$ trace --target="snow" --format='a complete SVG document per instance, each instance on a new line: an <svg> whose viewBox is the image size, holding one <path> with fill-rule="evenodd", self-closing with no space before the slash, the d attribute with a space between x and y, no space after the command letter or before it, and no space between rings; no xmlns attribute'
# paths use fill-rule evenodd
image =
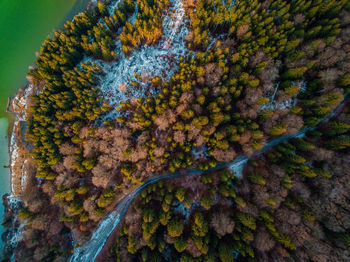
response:
<svg viewBox="0 0 350 262"><path fill-rule="evenodd" d="M186 207L183 203L178 201L173 204L174 212L174 213L178 213L182 214L184 218L184 222L186 222L188 219L191 213L195 208L200 207L200 203L199 201L193 202L190 208L186 208Z"/></svg>
<svg viewBox="0 0 350 262"><path fill-rule="evenodd" d="M161 254L165 261L172 261L172 250L169 248L167 248L163 250Z"/></svg>
<svg viewBox="0 0 350 262"><path fill-rule="evenodd" d="M28 161L27 159L26 159L23 164L21 168L22 172L20 173L22 174L21 177L21 185L23 191L26 184L27 176L25 175L26 171L25 170L25 166Z"/></svg>
<svg viewBox="0 0 350 262"><path fill-rule="evenodd" d="M228 167L228 170L236 176L236 177L241 179L243 176L243 170L246 163L249 159L249 158L243 155L242 156L238 156L235 160L233 164Z"/></svg>
<svg viewBox="0 0 350 262"><path fill-rule="evenodd" d="M24 89L23 94L17 95L13 98L12 105L15 107L17 107L14 114L15 116L10 137L9 151L10 155L10 161L11 183L11 191L13 195L17 190L15 189L16 183L13 182L13 177L21 175L21 182L22 190L25 185L26 179L26 172L23 164L21 174L14 174L14 169L16 162L16 160L19 156L19 150L18 141L16 141L17 131L21 128L20 125L21 121L26 121L27 114L28 108L28 101L29 97L33 94L33 88L34 88L33 84L30 84ZM24 164L27 162L25 160Z"/></svg>
<svg viewBox="0 0 350 262"><path fill-rule="evenodd" d="M15 228L16 227L12 228L13 233L11 233L12 237L9 242L11 245L11 246L15 247L20 240L22 239L23 235L23 230L26 225L26 220L25 222L20 224L19 227ZM17 215L15 219L16 221L14 222L15 224L18 219Z"/></svg>
<svg viewBox="0 0 350 262"><path fill-rule="evenodd" d="M10 159L11 185L11 195L8 197L10 209L17 211L21 202L21 200L14 194L18 193L17 191L16 184L13 178L20 176L20 185L23 190L27 180L26 171L24 167L28 160L25 160L22 166L20 174L15 174L14 169L16 162L19 156L19 147L16 140L16 130L20 129L20 121L26 121L26 117L28 109L28 99L33 93L34 84L29 84L24 90L23 94L14 97L12 103L12 104L20 109L13 115L15 116L10 137L9 149ZM23 230L26 224L26 220L23 224L22 222L19 227L12 226L10 235L12 236L8 243L14 248L22 238ZM18 222L18 217L16 216L13 225L14 225ZM14 257L12 257L10 261L14 261Z"/></svg>
<svg viewBox="0 0 350 262"><path fill-rule="evenodd" d="M114 1L116 2L108 6L108 10L110 14L113 14L114 10L115 7L117 10L118 4L119 4L121 0L116 0L118 1ZM93 0L93 2L97 4L97 0Z"/></svg>
<svg viewBox="0 0 350 262"><path fill-rule="evenodd" d="M213 38L210 34L210 43L206 49L206 52L213 48L214 46L215 44L216 46L217 41L220 40L220 39L225 37L227 35L224 33L219 35L215 38Z"/></svg>
<svg viewBox="0 0 350 262"><path fill-rule="evenodd" d="M17 117L19 121L25 121L25 117L28 109L28 105L27 101L30 96L32 95L34 86L33 84L29 84L24 90L23 92L24 92L23 94L15 96L13 99L12 104L15 106L20 108L24 113L18 114L16 114L16 119Z"/></svg>
<svg viewBox="0 0 350 262"><path fill-rule="evenodd" d="M192 152L192 153L195 157L196 159L207 158L209 157L209 154L208 154L206 145L201 146L203 147L198 148L194 147L191 152Z"/></svg>
<svg viewBox="0 0 350 262"><path fill-rule="evenodd" d="M10 149L10 162L11 180L11 191L12 193L16 191L14 187L14 182L13 184L12 177L14 176L13 171L14 165L15 167L15 163L14 159L18 158L18 151L19 149L15 140L15 131L18 127L20 122L17 115L13 124L13 132L11 133L10 144L9 151Z"/></svg>
<svg viewBox="0 0 350 262"><path fill-rule="evenodd" d="M125 215L133 200L148 186L161 180L174 178L182 176L197 174L202 174L206 171L201 171L197 169L191 169L183 173L176 172L167 174L162 176L156 176L149 179L143 184L127 195L118 204L115 209L108 214L99 224L97 228L88 242L78 248L75 248L70 261L94 261L97 256L105 244L110 235ZM233 162L223 163L212 169L210 171L218 170L229 165L231 170L238 177L242 177L242 171L245 163L249 160L262 154L274 146L295 137L302 137L307 131L315 129L316 127L305 128L301 130L296 134L283 136L273 140L267 144L259 151L254 152L252 156L248 157L244 155L238 156ZM340 111L346 103L344 99L341 104L333 111L331 115L320 121L320 123L329 119L333 115ZM180 210L185 211L182 207Z"/></svg>
<svg viewBox="0 0 350 262"><path fill-rule="evenodd" d="M12 246L12 248L15 248L16 247L18 242L22 239L23 235L23 230L25 226L27 221L24 221L24 223L19 225L20 226L15 226L19 220L17 216L15 216L13 221L12 224L13 225L10 230L12 232L8 235L12 237L9 239L8 244ZM21 201L21 200L17 198L12 194L9 196L8 197L8 201L9 207L13 212L17 212L17 211L19 208L19 204ZM10 259L11 262L15 260L13 255Z"/></svg>
<svg viewBox="0 0 350 262"><path fill-rule="evenodd" d="M274 110L278 108L288 108L296 105L297 99L298 94L306 91L306 82L304 81L298 81L296 82L292 81L291 84L294 85L298 86L299 90L298 93L288 100L278 103L275 101L275 97L279 87L280 83L277 83L274 90L273 94L269 97L270 99L270 101L266 104L261 107L261 110L269 109Z"/></svg>
<svg viewBox="0 0 350 262"><path fill-rule="evenodd" d="M93 61L104 70L105 75L100 77L100 84L98 87L102 92L104 97L109 104L117 108L120 102L133 98L147 97L145 93L150 85L141 80L150 79L156 76L162 77L164 81L169 81L177 68L178 61L181 56L185 56L187 49L185 43L185 38L188 33L188 29L185 23L185 10L181 0L172 0L172 6L171 10L175 10L164 17L163 22L163 33L162 37L158 43L153 45L143 45L138 49L133 50L131 55L127 56L123 53L120 40L117 37L115 53L120 55L120 59L116 62L108 63L101 61ZM114 111L106 117L114 117L118 115L118 111ZM129 84L133 81L138 83L139 87L135 88ZM127 90L123 92L119 90L122 85L127 85ZM136 14L129 18L129 22L134 22ZM156 94L155 90L149 89L150 94ZM135 74L141 75L141 79L136 77Z"/></svg>
<svg viewBox="0 0 350 262"><path fill-rule="evenodd" d="M18 155L17 150L18 152L18 147L16 143L15 132L12 132L10 142L10 146L11 158L13 157L17 157ZM18 118L16 118L13 125L13 130L17 129L20 123L20 122ZM11 166L12 168L14 164L11 160Z"/></svg>
<svg viewBox="0 0 350 262"><path fill-rule="evenodd" d="M16 198L12 193L9 197L8 195L9 204L11 207L11 208L16 210L17 209L19 204L22 201L18 198Z"/></svg>
<svg viewBox="0 0 350 262"><path fill-rule="evenodd" d="M298 94L306 91L307 87L306 84L308 84L304 81L298 81L297 83L293 82L292 81L292 85L296 85L295 84L299 87L299 92Z"/></svg>
<svg viewBox="0 0 350 262"><path fill-rule="evenodd" d="M275 96L279 87L280 83L278 82L275 87L273 94L272 94L270 98L269 96L269 103L265 104L267 105L262 106L262 110L263 110L269 107L270 106L272 106L274 102Z"/></svg>

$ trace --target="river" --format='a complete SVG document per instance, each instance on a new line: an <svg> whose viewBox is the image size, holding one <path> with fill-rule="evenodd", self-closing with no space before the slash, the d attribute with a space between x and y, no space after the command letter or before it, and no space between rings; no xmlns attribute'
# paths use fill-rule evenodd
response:
<svg viewBox="0 0 350 262"><path fill-rule="evenodd" d="M54 29L61 27L66 20L70 20L76 14L85 8L89 0L0 0L0 70L0 169L0 196L10 192L10 178L9 169L5 167L9 164L8 147L8 136L7 138L10 116L5 111L8 98L15 93L26 84L25 74L28 72L28 66L33 64L35 57L35 52L40 51L40 45L50 33L54 32ZM0 217L3 217L4 207L0 203ZM0 250L3 249L4 244L0 241ZM0 225L0 236L3 232L3 227Z"/></svg>

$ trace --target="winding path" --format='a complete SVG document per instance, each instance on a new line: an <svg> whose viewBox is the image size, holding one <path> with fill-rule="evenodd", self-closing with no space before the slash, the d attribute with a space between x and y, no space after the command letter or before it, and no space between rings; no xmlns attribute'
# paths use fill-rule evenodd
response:
<svg viewBox="0 0 350 262"><path fill-rule="evenodd" d="M181 177L196 174L202 174L218 170L222 168L228 167L232 170L241 169L244 164L250 159L259 156L267 150L283 142L293 138L303 137L307 131L313 130L322 123L326 122L333 117L338 114L346 103L347 94L344 99L330 115L323 119L315 126L301 130L297 133L293 135L289 135L277 138L271 141L263 147L260 151L256 151L252 156L248 157L244 155L237 156L234 161L221 163L214 168L205 171L197 169L191 169L181 172L170 173L165 175L153 177L149 179L142 185L138 187L132 192L125 197L117 204L115 209L108 214L100 223L92 235L91 239L82 246L75 249L70 261L74 262L77 261L81 262L94 261L106 243L108 238L124 217L134 199L148 186L162 180Z"/></svg>

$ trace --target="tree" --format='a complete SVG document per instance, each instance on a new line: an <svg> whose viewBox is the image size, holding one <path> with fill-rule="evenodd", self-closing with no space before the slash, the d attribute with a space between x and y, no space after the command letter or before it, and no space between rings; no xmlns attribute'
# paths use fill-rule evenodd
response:
<svg viewBox="0 0 350 262"><path fill-rule="evenodd" d="M96 159L92 159L92 158L90 159L85 159L82 163L82 165L87 169L85 170L89 170L93 169L96 163Z"/></svg>
<svg viewBox="0 0 350 262"><path fill-rule="evenodd" d="M133 238L129 236L128 239L128 244L127 248L129 253L131 254L135 254L137 251L135 242Z"/></svg>
<svg viewBox="0 0 350 262"><path fill-rule="evenodd" d="M178 237L182 235L184 229L184 225L182 221L181 222L179 217L174 217L168 222L167 227L168 234L172 237Z"/></svg>
<svg viewBox="0 0 350 262"><path fill-rule="evenodd" d="M234 262L233 246L225 241L221 241L218 248L219 256L221 262Z"/></svg>
<svg viewBox="0 0 350 262"><path fill-rule="evenodd" d="M100 16L102 16L103 17L108 15L108 10L107 12L106 4L104 2L100 1L98 1L97 6Z"/></svg>
<svg viewBox="0 0 350 262"><path fill-rule="evenodd" d="M250 229L255 230L256 228L256 224L255 220L253 216L247 213L239 213L238 212L237 217L242 224Z"/></svg>
<svg viewBox="0 0 350 262"><path fill-rule="evenodd" d="M266 180L260 175L257 173L250 173L248 176L249 180L254 183L261 185L265 185L266 184Z"/></svg>
<svg viewBox="0 0 350 262"><path fill-rule="evenodd" d="M171 213L169 212L165 212L162 210L160 214L159 219L160 223L164 226L166 226L168 222L171 218Z"/></svg>
<svg viewBox="0 0 350 262"><path fill-rule="evenodd" d="M211 219L210 226L214 228L214 229L219 235L223 236L227 234L231 234L233 232L235 224L232 218L231 219L228 213L220 212L218 213L214 213L211 217Z"/></svg>
<svg viewBox="0 0 350 262"><path fill-rule="evenodd" d="M84 208L83 210L83 206L81 202L82 201L76 200L74 200L70 205L68 208L68 212L73 216L79 215L79 214L83 212Z"/></svg>
<svg viewBox="0 0 350 262"><path fill-rule="evenodd" d="M79 187L78 187L76 191L78 194L82 195L86 194L89 190L89 187L87 185L83 185Z"/></svg>
<svg viewBox="0 0 350 262"><path fill-rule="evenodd" d="M281 122L273 126L270 132L270 135L277 136L281 135L287 131L287 125L285 123Z"/></svg>
<svg viewBox="0 0 350 262"><path fill-rule="evenodd" d="M31 214L31 212L26 208L24 208L20 210L17 214L18 217L22 219L27 219Z"/></svg>
<svg viewBox="0 0 350 262"><path fill-rule="evenodd" d="M350 84L350 74L345 74L345 75L341 77L338 81L338 85L345 88L349 88Z"/></svg>
<svg viewBox="0 0 350 262"><path fill-rule="evenodd" d="M307 67L303 66L302 67L292 68L287 70L283 75L284 78L287 79L296 79L301 78L308 69Z"/></svg>
<svg viewBox="0 0 350 262"><path fill-rule="evenodd" d="M185 190L182 188L178 188L175 194L175 196L181 203L185 198Z"/></svg>
<svg viewBox="0 0 350 262"><path fill-rule="evenodd" d="M345 133L350 130L350 125L342 122L338 122L332 121L329 124L329 128L324 132L327 136L331 136L340 135Z"/></svg>
<svg viewBox="0 0 350 262"><path fill-rule="evenodd" d="M214 203L213 197L212 197L208 195L204 195L201 199L200 202L202 207L203 207L207 210L209 210Z"/></svg>
<svg viewBox="0 0 350 262"><path fill-rule="evenodd" d="M177 252L181 253L186 250L186 241L184 237L183 236L179 236L174 239L174 246L177 251Z"/></svg>
<svg viewBox="0 0 350 262"><path fill-rule="evenodd" d="M200 237L204 237L208 232L208 223L204 218L203 214L198 212L194 214L194 220L192 224L192 232L194 236Z"/></svg>

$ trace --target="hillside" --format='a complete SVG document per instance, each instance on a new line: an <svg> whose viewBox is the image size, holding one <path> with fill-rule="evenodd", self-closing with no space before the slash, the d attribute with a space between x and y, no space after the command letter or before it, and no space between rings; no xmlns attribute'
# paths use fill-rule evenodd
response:
<svg viewBox="0 0 350 262"><path fill-rule="evenodd" d="M135 261L349 261L349 165L350 127L347 96L350 86L350 5L346 0L330 1L234 0L113 0L91 2L88 8L42 44L39 56L27 76L30 84L14 98L10 107L16 116L10 147L11 158L13 214L6 214L8 248L3 260L28 261Z"/></svg>

